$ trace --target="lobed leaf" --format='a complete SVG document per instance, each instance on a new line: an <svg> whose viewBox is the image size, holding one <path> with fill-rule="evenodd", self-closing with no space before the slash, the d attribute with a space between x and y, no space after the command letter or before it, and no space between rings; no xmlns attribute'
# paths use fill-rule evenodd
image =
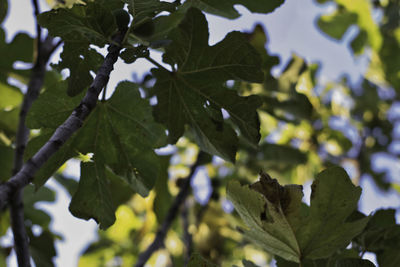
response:
<svg viewBox="0 0 400 267"><path fill-rule="evenodd" d="M69 208L70 212L75 216L87 220L93 218L99 225L101 229L106 229L114 223L115 219L115 209L111 200L112 197L109 188L109 183L106 177L104 165L96 161L92 163L81 163L81 176L78 188L71 200Z"/></svg>
<svg viewBox="0 0 400 267"><path fill-rule="evenodd" d="M75 5L71 8L62 8L50 10L39 15L38 20L41 26L47 28L49 32L52 36L58 36L62 38L64 42L81 43L87 42L101 47L108 43L108 39L117 29L115 19L110 10L95 2L89 2L86 6L79 5Z"/></svg>
<svg viewBox="0 0 400 267"><path fill-rule="evenodd" d="M66 161L79 153L94 153L93 164L82 165L87 169L82 171L79 187L73 198L71 209L74 215L87 219L94 218L100 223L100 227L105 228L111 225L114 220L105 218L115 210L113 205L117 206L126 198L112 197L107 192L100 201L105 205L98 208L98 202L90 202L87 198L96 196L83 196L85 188L98 184L97 194L113 188L121 195L121 188L125 187L129 189L127 194L138 193L145 197L154 185L156 179L159 174L159 160L153 149L166 145L164 129L158 124L154 122L151 112L151 107L147 101L141 98L137 85L129 82L120 82L110 100L100 102L91 113L80 130L71 137L44 165L38 172L34 181L37 187L43 185L50 176ZM40 136L31 140L27 152L28 157L37 151L49 138L54 130L75 108L78 98L70 98L60 93L65 82L61 82L59 86L45 91L33 106L28 121L30 126L41 127L46 127ZM84 206L80 201L86 201ZM123 180L123 186L119 185ZM41 106L46 108L42 111Z"/></svg>
<svg viewBox="0 0 400 267"><path fill-rule="evenodd" d="M349 219L350 214L355 210L362 190L358 187L354 186L344 170L338 167L332 167L318 174L312 186L311 204L309 208L301 202L303 194L300 186L296 185L281 186L275 179L271 179L268 175L262 174L260 180L251 186L242 186L237 182L232 182L228 185L227 192L228 196L248 228L243 231L245 236L269 252L290 261L298 262L308 259L314 259L327 258L339 249L346 247L350 241L362 231L370 218L366 217L357 220Z"/></svg>
<svg viewBox="0 0 400 267"><path fill-rule="evenodd" d="M185 18L177 29L170 34L171 44L166 49L163 60L172 66L177 65L177 70L173 72L162 69L153 69L152 71L157 80L155 86L158 103L155 107L154 112L156 119L166 125L169 131L169 141L174 144L183 134L185 124L189 124L192 128L197 142L203 150L229 160L234 161L237 145L237 137L232 127L223 120L222 109L228 112L231 119L240 130L243 136L253 144L257 144L260 138L258 116L256 110L262 103L257 96L239 97L235 91L227 89L223 85L225 81L230 79L262 82L263 76L260 66L261 62L259 55L251 45L247 43L244 36L236 31L227 35L224 40L212 47L208 46L208 32L207 23L204 16L199 10L192 8L187 11Z"/></svg>

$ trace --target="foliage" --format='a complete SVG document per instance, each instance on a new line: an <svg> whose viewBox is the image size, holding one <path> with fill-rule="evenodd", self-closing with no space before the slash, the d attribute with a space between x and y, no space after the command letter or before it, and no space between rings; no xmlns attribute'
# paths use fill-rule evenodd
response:
<svg viewBox="0 0 400 267"><path fill-rule="evenodd" d="M30 241L29 249L36 266L54 266L55 243L63 237L51 230L51 216L36 204L43 202L54 202L56 192L45 185L51 178L66 188L71 196L69 210L73 216L86 220L93 219L99 224L98 240L89 245L79 260L79 266L131 266L143 259L154 266L251 266L266 265L274 259L278 267L295 266L375 266L363 256L368 252L375 254L379 266L399 266L400 228L395 219L395 209L381 209L369 215L362 214L357 208L362 189L357 184L369 174L382 190L399 190L400 185L386 173L376 168L373 160L378 153L396 156L400 153L393 148L398 141L395 132L399 117L394 113L400 81L400 32L400 1L367 1L318 0L320 4L335 3L333 12L319 17L316 23L322 34L341 41L353 24L359 30L350 44L354 56L369 56L369 65L359 85L350 84L346 78L321 85L318 81L319 65L307 62L299 55L293 55L279 75L272 75L272 69L279 64L279 58L265 49L268 38L263 25L257 25L249 32L232 31L216 44L210 45L207 13L232 20L241 16L234 6L240 4L252 13L269 14L284 4L282 0L196 0L176 1L142 0L48 1L53 8L37 16L38 25L63 43L59 62L52 62L40 77L35 66L46 60L39 49L46 44L44 37L33 38L21 31L7 42L3 23L8 13L8 0L0 0L0 189L6 186L17 170L13 166L19 150L24 151L25 145L19 143L19 121L34 79L40 79L41 93L27 113L26 125L31 129L24 156L25 164L34 164L30 158L41 153L49 142L57 148L33 176L32 184L13 186L23 188L24 223ZM111 46L123 48L119 56L127 66L146 59L155 65L143 78L132 81L120 81L115 88L102 87L103 92L95 105L85 101L99 79L107 83L109 76L102 70L113 67L108 56ZM63 144L53 137L63 131L61 123L86 108L90 113ZM204 204L197 201L194 177L204 174L210 180L211 196ZM65 176L64 167L70 159L81 160L79 180ZM11 226L12 209L0 212L0 235L4 235ZM0 265L4 266L12 248L0 245ZM310 201L304 200L303 185L313 176ZM19 68L17 62L33 64L32 70ZM227 203L232 203L236 211L226 212L222 207ZM349 174L341 167L350 165L357 171ZM163 54L161 62L152 58L155 52ZM382 18L378 21L374 19L373 12L381 12ZM191 181L194 194L189 194ZM116 36L123 36L120 44Z"/></svg>

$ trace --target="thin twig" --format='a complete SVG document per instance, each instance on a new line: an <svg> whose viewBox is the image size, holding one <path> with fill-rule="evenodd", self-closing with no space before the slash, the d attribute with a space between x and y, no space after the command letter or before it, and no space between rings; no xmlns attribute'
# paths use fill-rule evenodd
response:
<svg viewBox="0 0 400 267"><path fill-rule="evenodd" d="M40 169L43 164L47 162L52 155L58 151L61 147L76 131L82 127L84 121L97 104L98 97L102 89L107 83L114 64L117 60L122 46L113 44L109 46L109 51L102 65L99 69L95 78L81 102L74 110L64 123L59 126L51 137L44 146L40 148L38 152L24 164L21 170L9 180L7 182L0 185L0 209L2 209L8 202L13 193L22 188L31 182L35 173ZM123 37L123 33L119 33L114 36L114 41L119 44L121 43Z"/></svg>
<svg viewBox="0 0 400 267"><path fill-rule="evenodd" d="M179 192L171 206L168 212L166 217L157 232L154 240L146 250L139 255L138 260L135 265L135 267L143 267L153 253L164 246L164 240L167 234L169 229L177 215L180 207L190 193L190 184L196 170L201 164L205 155L206 154L200 151L196 161L192 167L190 173L184 182Z"/></svg>
<svg viewBox="0 0 400 267"><path fill-rule="evenodd" d="M153 64L159 68L167 71L170 72L170 70L169 70L163 66L159 63L149 56L146 56L145 59L146 59Z"/></svg>
<svg viewBox="0 0 400 267"><path fill-rule="evenodd" d="M38 22L37 18L40 13L40 11L39 4L37 0L32 0L32 4L34 9L34 15L36 23L36 27L37 41L37 50L38 52L41 51L41 42L42 44L41 35L41 28ZM36 56L39 57L39 55Z"/></svg>
<svg viewBox="0 0 400 267"><path fill-rule="evenodd" d="M25 124L27 114L32 104L38 96L41 88L43 84L47 63L56 46L53 45L53 38L46 38L46 42L42 44L41 35L41 28L37 22L37 17L40 12L37 0L32 0L32 4L34 8L34 14L36 22L37 40L35 63L31 71L27 92L24 97L19 116L19 122L16 137L13 170L12 174L14 175L19 172L23 164L23 158L29 135L29 130ZM29 241L25 226L23 199L23 193L22 189L18 189L11 197L10 205L11 227L13 232L14 242L14 246L19 266L29 267L31 266L30 262Z"/></svg>

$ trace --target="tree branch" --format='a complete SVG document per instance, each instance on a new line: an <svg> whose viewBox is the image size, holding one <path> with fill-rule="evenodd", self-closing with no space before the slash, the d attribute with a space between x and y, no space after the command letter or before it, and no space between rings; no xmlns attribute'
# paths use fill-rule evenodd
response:
<svg viewBox="0 0 400 267"><path fill-rule="evenodd" d="M23 164L23 157L29 136L29 130L25 124L27 114L32 104L38 96L43 83L46 70L46 66L51 55L58 46L53 44L53 38L49 37L44 41L41 40L41 29L38 23L36 21L37 41L37 53L34 66L31 71L27 92L24 97L19 116L19 121L16 136L14 160L12 175L17 175ZM11 227L13 232L14 246L19 266L31 267L28 236L25 227L23 199L23 193L22 189L19 189L11 196L10 207ZM40 12L37 0L32 0L35 18Z"/></svg>
<svg viewBox="0 0 400 267"><path fill-rule="evenodd" d="M157 232L154 240L146 250L139 255L138 260L135 265L135 267L143 267L153 253L164 246L164 240L167 234L169 229L177 215L180 207L184 202L190 192L190 184L194 174L197 168L201 165L206 154L200 151L196 161L191 168L190 173L183 184L179 192L171 206L168 212L166 217Z"/></svg>
<svg viewBox="0 0 400 267"><path fill-rule="evenodd" d="M94 80L88 89L86 94L79 105L74 110L64 123L58 127L52 136L43 147L41 147L37 153L25 163L20 171L9 180L7 182L0 185L0 209L4 208L14 192L19 189L24 187L32 181L34 175L40 168L54 153L58 151L63 144L82 126L84 121L97 104L98 97L102 89L107 83L114 64L117 60L121 49L121 44L124 34L120 32L115 35L113 40L119 45L111 44L108 50L109 51L101 67L100 67Z"/></svg>

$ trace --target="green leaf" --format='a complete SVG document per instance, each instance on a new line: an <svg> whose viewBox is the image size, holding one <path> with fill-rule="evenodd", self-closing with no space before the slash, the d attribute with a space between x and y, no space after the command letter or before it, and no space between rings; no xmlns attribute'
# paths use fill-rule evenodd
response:
<svg viewBox="0 0 400 267"><path fill-rule="evenodd" d="M0 113L0 130L4 131L5 134L9 136L13 137L16 133L18 126L19 117L20 109L19 107L8 110L1 110Z"/></svg>
<svg viewBox="0 0 400 267"><path fill-rule="evenodd" d="M348 11L342 7L337 9L333 14L325 15L321 16L318 20L317 24L321 30L327 34L335 39L340 40L351 25L357 23L357 15Z"/></svg>
<svg viewBox="0 0 400 267"><path fill-rule="evenodd" d="M242 260L243 266L246 267L257 267L259 266L250 261L246 260Z"/></svg>
<svg viewBox="0 0 400 267"><path fill-rule="evenodd" d="M399 246L398 246L394 248L390 248L386 249L377 255L377 259L379 266L386 267L395 267L399 266L400 262Z"/></svg>
<svg viewBox="0 0 400 267"><path fill-rule="evenodd" d="M74 97L68 97L66 93L67 83L66 81L57 81L44 92L40 96L33 104L27 116L27 125L30 129L34 129L45 128L55 129L65 121L72 112L75 107L79 104L82 98L82 95Z"/></svg>
<svg viewBox="0 0 400 267"><path fill-rule="evenodd" d="M115 221L115 211L119 205L128 201L135 192L126 181L109 170L101 160L95 159L94 163L81 163L81 176L78 188L73 195L69 209L74 216L87 220L92 218L99 224L101 229L105 229L112 225Z"/></svg>
<svg viewBox="0 0 400 267"><path fill-rule="evenodd" d="M348 258L346 259L341 259L337 261L335 266L338 267L375 267L375 265L371 262L368 260L358 259L352 258ZM386 265L381 265L384 266L388 266Z"/></svg>
<svg viewBox="0 0 400 267"><path fill-rule="evenodd" d="M397 246L400 249L400 231L400 225L396 225L395 210L391 209L383 210L377 210L371 218L367 225L362 234L357 237L356 241L360 246L369 251L373 252L378 253L383 251Z"/></svg>
<svg viewBox="0 0 400 267"><path fill-rule="evenodd" d="M96 72L101 65L105 58L94 49L89 48L89 43L75 43L67 42L64 44L63 51L61 54L61 59L62 59L56 67L61 70L67 67L70 71L70 74L67 80L68 82L68 87L67 92L69 96L75 96L82 92L86 88L92 83L93 79L91 71Z"/></svg>
<svg viewBox="0 0 400 267"><path fill-rule="evenodd" d="M148 56L149 56L149 51L147 47L143 46L140 45L140 46L128 48L123 51L120 55L120 56L124 61L125 63L130 64L135 62L138 58L142 58Z"/></svg>
<svg viewBox="0 0 400 267"><path fill-rule="evenodd" d="M248 228L244 230L244 234L247 238L260 246L267 251L291 261L299 262L299 258L301 253L294 231L290 222L294 223L293 227L299 227L298 219L301 201L303 194L300 186L292 185L281 187L275 179L271 179L268 175L264 174L260 177L260 181L255 184L251 188L247 186L242 186L236 181L229 183L227 189L227 194L229 199L233 204ZM265 196L268 192L272 193L266 198Z"/></svg>
<svg viewBox="0 0 400 267"><path fill-rule="evenodd" d="M260 99L256 96L240 97L234 90L229 90L223 86L224 82L231 79L255 82L261 82L263 78L260 66L261 62L259 56L253 47L247 43L243 35L237 32L230 33L219 43L211 47L208 46L208 32L207 23L203 14L194 8L188 10L185 18L176 30L171 33L170 38L173 42L166 49L163 60L172 66L176 64L178 68L176 72L170 72L164 69L153 69L152 72L157 79L155 90L158 101L154 111L156 119L166 125L169 131L169 141L174 144L183 134L185 124L189 124L193 129L197 142L203 150L229 160L233 161L237 147L237 137L233 129L224 120L221 112L222 108L229 113L231 119L240 130L243 136L253 144L257 144L260 138L258 116L256 110L261 103Z"/></svg>
<svg viewBox="0 0 400 267"><path fill-rule="evenodd" d="M161 165L158 177L155 185L154 190L156 194L153 205L155 214L157 218L158 223L161 224L167 214L172 202L173 198L169 191L168 186L168 182L169 178L168 173L168 169L171 156L164 156L160 157Z"/></svg>
<svg viewBox="0 0 400 267"><path fill-rule="evenodd" d="M10 215L8 210L2 212L2 216L0 218L0 235L3 236L5 235L10 226Z"/></svg>
<svg viewBox="0 0 400 267"><path fill-rule="evenodd" d="M108 39L117 29L115 19L111 11L96 2L88 2L85 6L79 5L74 5L71 9L65 8L53 9L53 10L40 14L38 20L41 26L47 28L49 32L52 36L58 36L62 38L64 42L83 43L90 43L101 47L108 43Z"/></svg>
<svg viewBox="0 0 400 267"><path fill-rule="evenodd" d="M32 62L33 58L33 49L34 43L32 38L28 35L24 33L17 33L14 37L11 43L6 43L4 30L0 27L0 59L1 57L0 66L0 82L6 83L8 77L13 74L21 74L18 70L14 69L13 65L15 61Z"/></svg>
<svg viewBox="0 0 400 267"><path fill-rule="evenodd" d="M77 190L78 186L78 182L73 178L70 178L65 176L61 173L57 173L55 174L54 175L54 179L65 188L68 192L70 196L74 195L74 194Z"/></svg>
<svg viewBox="0 0 400 267"><path fill-rule="evenodd" d="M265 143L260 146L260 151L263 155L263 160L276 163L284 163L293 165L306 163L307 159L307 155L303 152L295 148L291 147L287 145L281 145L275 144Z"/></svg>
<svg viewBox="0 0 400 267"><path fill-rule="evenodd" d="M14 155L14 151L11 147L0 144L0 182L4 182L11 178Z"/></svg>
<svg viewBox="0 0 400 267"><path fill-rule="evenodd" d="M7 14L8 10L8 0L0 0L0 24L2 23Z"/></svg>
<svg viewBox="0 0 400 267"><path fill-rule="evenodd" d="M215 267L218 266L214 264L205 259L198 253L193 253L190 258L188 265L188 267Z"/></svg>
<svg viewBox="0 0 400 267"><path fill-rule="evenodd" d="M112 198L109 187L109 183L106 177L104 165L97 162L92 163L81 163L81 176L78 189L72 198L69 208L70 212L75 216L86 220L93 219L98 223L101 229L105 229L112 225L115 221L115 207L112 202Z"/></svg>
<svg viewBox="0 0 400 267"><path fill-rule="evenodd" d="M154 185L158 172L158 159L153 149L165 145L165 136L164 129L158 124L153 122L151 111L151 107L148 102L140 97L139 91L137 85L129 82L121 82L117 87L115 92L109 101L99 103L81 130L77 138L77 147L79 151L85 154L90 152L95 154L95 158L99 159L110 167L114 173L125 178L131 188L143 196L147 195L149 191Z"/></svg>
<svg viewBox="0 0 400 267"><path fill-rule="evenodd" d="M361 192L360 188L354 186L344 170L338 167L332 167L318 174L312 186L311 205L307 210L301 202L303 194L300 186L296 185L281 186L275 179L271 179L268 175L262 174L260 180L250 187L241 185L237 182L232 182L228 185L227 192L228 196L248 228L243 231L246 237L271 253L290 261L299 262L305 259L317 259L329 257L340 248L344 248L349 242L363 230L370 217L366 217L356 220L348 218L356 208Z"/></svg>
<svg viewBox="0 0 400 267"><path fill-rule="evenodd" d="M35 176L35 185L42 186L50 176L66 161L80 152L84 154L89 153L95 153L95 160L100 160L101 164L106 164L116 174L124 178L128 184L134 191L145 197L154 185L158 172L158 158L153 149L166 145L164 129L158 124L153 122L151 107L148 102L140 97L137 85L129 82L121 82L117 87L112 97L107 101L99 103L84 123L83 127L68 140L44 165ZM60 93L62 87L50 90L43 93L32 108L32 112L29 116L28 125L38 127L56 128L73 110L79 101L79 97L69 98ZM49 139L53 132L52 130L45 130L40 136L31 140L27 149L27 157L31 156ZM41 104L46 108L40 109Z"/></svg>
<svg viewBox="0 0 400 267"><path fill-rule="evenodd" d="M311 203L308 217L303 222L303 227L300 228L297 234L298 239L302 248L302 255L307 258L314 259L328 257L336 250L345 246L364 229L370 217L368 217L355 221L345 221L357 208L357 204L361 194L361 188L353 185L347 174L342 168L336 167L332 167L318 174L312 185Z"/></svg>
<svg viewBox="0 0 400 267"><path fill-rule="evenodd" d="M73 157L78 155L78 152L75 148L73 143L75 134L54 154L50 158L49 160L45 162L35 175L33 183L35 184L36 188L38 188L45 184L48 179L69 159ZM50 138L54 132L54 130L44 129L39 136L31 139L28 144L24 158L28 159L34 155Z"/></svg>
<svg viewBox="0 0 400 267"><path fill-rule="evenodd" d="M361 33L367 35L367 42L374 50L379 51L382 45L382 36L379 30L378 24L375 21L372 16L372 11L373 7L370 1L360 0L349 1L345 0L334 0L338 5L338 9L333 15L329 16L325 16L322 20L327 23L321 23L322 27L323 26L322 30L328 30L327 34L331 34L337 38L341 33L346 31L345 27L346 25L350 26L353 22L356 17L357 26L360 28ZM335 26L333 26L333 22L336 22Z"/></svg>
<svg viewBox="0 0 400 267"><path fill-rule="evenodd" d="M217 1L211 0L191 0L187 2L189 2L191 6L196 7L208 13L232 19L239 17L240 15L233 6L238 4L245 6L248 10L254 13L269 13L274 11L278 7L283 4L284 0L221 0Z"/></svg>
<svg viewBox="0 0 400 267"><path fill-rule="evenodd" d="M165 1L153 0L123 0L123 2L127 3L129 12L133 15L134 19L134 22L140 22L147 17L147 18L151 18L156 16L158 14L163 11L166 11L171 12L175 10L177 5L174 3L170 3Z"/></svg>
<svg viewBox="0 0 400 267"><path fill-rule="evenodd" d="M55 266L53 262L53 259L57 254L54 243L55 241L55 237L49 230L44 230L38 237L30 233L30 250L34 261L36 266L51 267Z"/></svg>
<svg viewBox="0 0 400 267"><path fill-rule="evenodd" d="M61 70L67 67L70 71L70 75L68 78L68 93L71 97L77 95L90 85L93 79L90 71L96 72L103 61L104 57L89 46L94 45L101 47L110 42L110 38L117 30L116 22L111 10L107 8L103 4L95 2L89 2L84 6L80 5L76 5L69 9L61 8L42 13L39 17L39 23L48 29L50 34L54 36L60 36L64 42L63 51L61 54L61 60L59 65L55 67Z"/></svg>

